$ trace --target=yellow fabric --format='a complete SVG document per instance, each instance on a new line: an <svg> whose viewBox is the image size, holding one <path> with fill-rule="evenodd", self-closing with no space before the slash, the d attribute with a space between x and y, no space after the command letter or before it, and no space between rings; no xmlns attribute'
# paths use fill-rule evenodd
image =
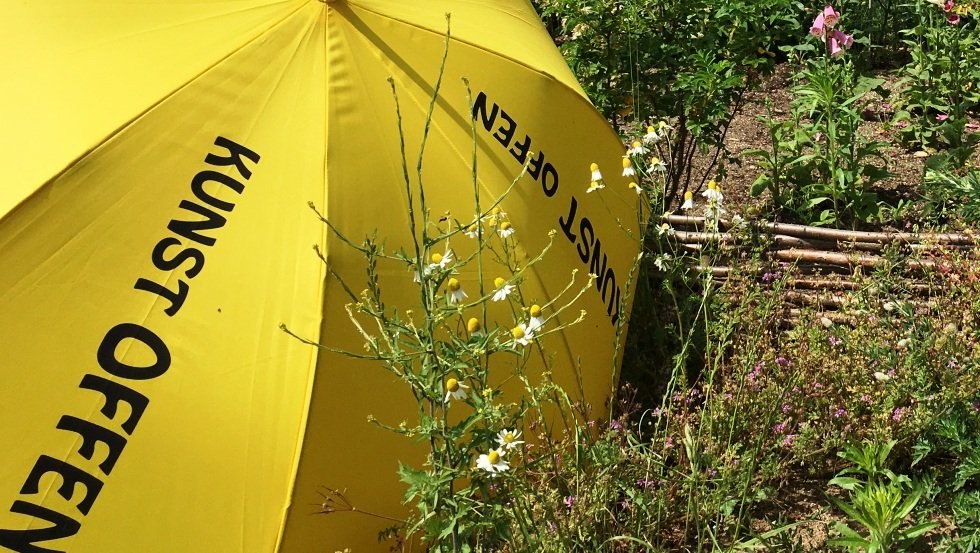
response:
<svg viewBox="0 0 980 553"><path fill-rule="evenodd" d="M312 200L347 235L357 239L377 229L391 250L407 243L407 208L389 75L399 90L410 167L415 164L423 119L442 54L447 11L452 13L452 36L443 87L426 151L424 175L430 209L463 220L472 216L470 115L461 76L484 108L476 114L481 201L495 199L520 171L522 150L538 156L538 178L526 174L503 204L524 250L535 254L557 230L547 260L527 276L528 301L542 304L563 288L578 268L580 281L607 258L607 297L592 289L579 302L590 314L582 324L546 340L560 382L579 398L572 368L581 366L584 395L598 419L605 415L614 375L611 293L623 293L637 245L637 197L618 173L623 146L586 99L529 6L519 1L175 1L88 0L84 2L15 2L0 8L0 45L5 82L0 91L0 160L8 175L0 189L0 365L0 550L111 553L377 551L376 533L389 522L347 512L315 517L321 485L344 490L359 509L403 517L397 462L418 463L424 451L366 422L369 414L394 425L414 412L406 390L381 368L307 347L276 329L282 321L298 334L356 351L361 344L344 311L347 296L310 249L317 243L341 277L360 286L364 259L330 236L305 205ZM412 306L417 295L405 267L382 267L382 283L389 305ZM591 160L607 171L607 190L586 195ZM478 288L473 266L457 276L466 290ZM451 245L462 256L473 247L460 236ZM501 310L491 322L509 328L514 322ZM140 396L148 401L140 417L130 407Z"/></svg>

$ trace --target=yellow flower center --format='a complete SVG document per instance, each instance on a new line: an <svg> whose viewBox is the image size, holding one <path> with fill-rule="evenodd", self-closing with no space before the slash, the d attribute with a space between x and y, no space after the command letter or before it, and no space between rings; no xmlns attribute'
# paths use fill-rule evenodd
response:
<svg viewBox="0 0 980 553"><path fill-rule="evenodd" d="M447 285L450 291L455 292L459 290L461 286L459 282L456 278L450 278Z"/></svg>
<svg viewBox="0 0 980 553"><path fill-rule="evenodd" d="M655 156L651 158L651 165L656 165L660 164L661 160L657 157Z"/></svg>
<svg viewBox="0 0 980 553"><path fill-rule="evenodd" d="M446 382L446 387L447 391L451 392L455 392L459 390L460 386L458 380L454 378L449 378Z"/></svg>
<svg viewBox="0 0 980 553"><path fill-rule="evenodd" d="M491 450L488 454L488 460L491 465L495 465L499 463L500 459L500 455L497 450Z"/></svg>
<svg viewBox="0 0 980 553"><path fill-rule="evenodd" d="M629 158L624 157L622 163L624 169L629 168L633 165L632 164Z"/></svg>
<svg viewBox="0 0 980 553"><path fill-rule="evenodd" d="M647 133L650 134L654 133L655 132L655 128L652 126L648 126L647 129Z"/></svg>
<svg viewBox="0 0 980 553"><path fill-rule="evenodd" d="M507 221L505 221L500 224L500 230L504 230L505 231L511 228L511 223Z"/></svg>
<svg viewBox="0 0 980 553"><path fill-rule="evenodd" d="M598 164L596 163L592 163L590 166L590 170L593 171L593 172L598 170L599 168Z"/></svg>
<svg viewBox="0 0 980 553"><path fill-rule="evenodd" d="M494 281L494 285L496 289L500 289L503 288L506 283L505 279L501 277L497 277Z"/></svg>
<svg viewBox="0 0 980 553"><path fill-rule="evenodd" d="M499 215L502 213L502 209L498 206L496 206L491 210L491 214L495 216Z"/></svg>
<svg viewBox="0 0 980 553"><path fill-rule="evenodd" d="M516 339L519 340L525 337L525 331L519 325L518 327L514 327L511 331L512 336Z"/></svg>
<svg viewBox="0 0 980 553"><path fill-rule="evenodd" d="M684 196L685 200L689 200L693 199L693 192L689 191L685 191L685 192Z"/></svg>
<svg viewBox="0 0 980 553"><path fill-rule="evenodd" d="M472 233L476 233L477 231L478 230L476 225L474 223L467 228L467 232Z"/></svg>
<svg viewBox="0 0 980 553"><path fill-rule="evenodd" d="M513 433L514 432L506 432L503 437L503 442L509 444L514 442L515 441L515 437Z"/></svg>
<svg viewBox="0 0 980 553"><path fill-rule="evenodd" d="M432 263L435 264L439 264L442 262L443 258L442 254L437 253L433 253L430 257Z"/></svg>
<svg viewBox="0 0 980 553"><path fill-rule="evenodd" d="M637 140L636 140L632 142L632 147L635 149L637 149L641 147L641 142Z"/></svg>
<svg viewBox="0 0 980 553"><path fill-rule="evenodd" d="M667 126L666 122L662 121L660 121L658 125L658 128L661 129L665 128Z"/></svg>
<svg viewBox="0 0 980 553"><path fill-rule="evenodd" d="M468 332L472 333L480 331L482 328L480 321L476 318L470 318L467 323L467 328Z"/></svg>
<svg viewBox="0 0 980 553"><path fill-rule="evenodd" d="M708 184L708 188L711 190L715 190L717 187L717 183L713 180L709 180Z"/></svg>
<svg viewBox="0 0 980 553"><path fill-rule="evenodd" d="M542 310L540 306L536 304L532 305L529 311L531 316L534 317L540 317L542 312Z"/></svg>

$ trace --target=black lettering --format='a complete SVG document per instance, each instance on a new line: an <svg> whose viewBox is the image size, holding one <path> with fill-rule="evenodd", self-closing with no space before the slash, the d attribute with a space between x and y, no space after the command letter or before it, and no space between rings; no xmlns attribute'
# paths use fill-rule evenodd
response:
<svg viewBox="0 0 980 553"><path fill-rule="evenodd" d="M208 246L212 246L216 243L216 238L201 235L196 232L198 230L206 230L219 228L225 225L226 221L225 217L193 202L182 200L179 206L179 208L196 213L205 217L205 220L195 221L189 221L171 220L168 225L169 230L182 237L202 244Z"/></svg>
<svg viewBox="0 0 980 553"><path fill-rule="evenodd" d="M544 193L548 197L553 197L557 192L559 184L559 179L558 174L554 167L551 163L546 163L543 168L541 178L541 182ZM551 174L551 184L547 183Z"/></svg>
<svg viewBox="0 0 980 553"><path fill-rule="evenodd" d="M189 284L182 280L178 280L178 289L175 293L162 285L144 278L139 278L134 286L135 289L146 291L159 296L169 301L171 305L163 311L169 316L174 316L181 308L189 292Z"/></svg>
<svg viewBox="0 0 980 553"><path fill-rule="evenodd" d="M205 260L204 252L195 248L191 248L181 249L171 257L166 257L166 253L167 249L173 246L183 246L180 240L171 236L160 240L153 249L151 256L154 266L162 271L170 271L175 270L182 265L185 261L192 260L192 265L183 272L189 278L194 278L202 270Z"/></svg>
<svg viewBox="0 0 980 553"><path fill-rule="evenodd" d="M574 196L571 199L570 209L567 222L563 217L559 217L559 223L565 235L570 242L574 243L576 238L575 234L571 233L571 228L574 222L577 209L577 201Z"/></svg>
<svg viewBox="0 0 980 553"><path fill-rule="evenodd" d="M611 300L614 299L615 293L615 289L617 288L614 270L611 267L606 270L601 278L601 283L600 290L603 301L605 301L607 290L610 290L610 301L608 306L607 313L611 313L613 304ZM605 264L606 259L604 255L603 261ZM612 288L609 287L610 281Z"/></svg>
<svg viewBox="0 0 980 553"><path fill-rule="evenodd" d="M527 173L533 177L536 181L538 179L543 166L545 157L544 153L539 151L536 156L532 158L528 165Z"/></svg>
<svg viewBox="0 0 980 553"><path fill-rule="evenodd" d="M582 240L578 244L576 248L578 252L579 256L583 263L589 263L591 245L594 240L594 230L591 221L587 218L583 217L580 223L580 227L579 229L582 236Z"/></svg>
<svg viewBox="0 0 980 553"><path fill-rule="evenodd" d="M257 164L260 159L260 155L249 149L222 136L218 136L214 143L217 146L227 149L230 155L226 157L222 157L218 155L209 153L205 158L205 162L211 165L218 166L225 166L234 165L239 172L247 181L253 172L247 168L242 158L242 155Z"/></svg>
<svg viewBox="0 0 980 553"><path fill-rule="evenodd" d="M93 374L85 374L79 386L80 388L100 392L105 398L105 402L100 411L107 419L114 420L120 403L126 403L129 407L130 413L126 420L119 425L127 434L132 435L149 402L147 397L123 385Z"/></svg>
<svg viewBox="0 0 980 553"><path fill-rule="evenodd" d="M39 494L41 478L46 474L51 473L60 475L63 481L57 491L66 501L71 501L75 494L76 484L82 484L86 491L81 501L75 505L82 514L88 514L104 483L97 478L66 462L46 455L41 455L38 459L20 491L21 494Z"/></svg>
<svg viewBox="0 0 980 553"><path fill-rule="evenodd" d="M93 460L96 443L103 442L108 448L108 452L103 461L99 466L105 475L109 475L118 459L127 442L126 438L112 431L86 420L64 414L55 428L76 433L82 438L82 443L77 452L89 461Z"/></svg>
<svg viewBox="0 0 980 553"><path fill-rule="evenodd" d="M506 112L501 109L500 112L500 117L507 122L507 125L501 125L493 135L504 147L507 147L510 143L516 130L516 123Z"/></svg>
<svg viewBox="0 0 980 553"><path fill-rule="evenodd" d="M621 289L617 286L615 290L614 298L611 297L607 312L611 317L612 324L616 324L620 315L620 307ZM615 307L615 313L612 312L613 307Z"/></svg>
<svg viewBox="0 0 980 553"><path fill-rule="evenodd" d="M0 546L7 548L18 553L65 553L65 550L49 549L35 545L36 542L48 541L73 536L80 530L81 523L67 516L42 506L17 499L9 510L13 513L21 514L52 523L52 526L44 528L31 528L20 530L0 529Z"/></svg>
<svg viewBox="0 0 980 553"><path fill-rule="evenodd" d="M204 183L209 182L215 182L224 185L240 195L244 189L244 185L231 177L215 171L209 170L205 170L196 174L192 180L191 185L191 189L196 197L207 204L217 209L229 212L235 207L233 203L221 200L214 196L207 193L204 189ZM183 201L180 207L183 207Z"/></svg>
<svg viewBox="0 0 980 553"><path fill-rule="evenodd" d="M607 265L608 259L606 254L602 253L601 248L601 242L598 238L594 240L592 256L590 262L590 273L597 275L596 286L602 293L603 301L605 298L605 293L602 287L603 282L605 282L604 277L607 270ZM600 253L601 255L601 265L600 262Z"/></svg>
<svg viewBox="0 0 980 553"><path fill-rule="evenodd" d="M487 96L485 92L480 92L475 100L473 108L473 118L476 119L479 114L486 131L490 131L496 118L499 107L494 103L492 109L488 115L487 108Z"/></svg>
<svg viewBox="0 0 980 553"><path fill-rule="evenodd" d="M525 163L531 143L531 138L526 134L523 142L515 142L513 146L509 151L522 166Z"/></svg>
<svg viewBox="0 0 980 553"><path fill-rule="evenodd" d="M159 377L168 370L171 362L171 355L165 343L155 334L145 327L131 323L122 323L109 330L98 347L97 356L99 365L109 373L120 378L143 380ZM118 345L127 339L132 339L144 344L154 353L155 359L154 363L146 367L130 366L115 358Z"/></svg>

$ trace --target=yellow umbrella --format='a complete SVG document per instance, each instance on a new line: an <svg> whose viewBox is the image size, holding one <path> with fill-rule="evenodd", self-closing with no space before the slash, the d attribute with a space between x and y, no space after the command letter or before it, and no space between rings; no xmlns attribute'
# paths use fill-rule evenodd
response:
<svg viewBox="0 0 980 553"><path fill-rule="evenodd" d="M638 248L637 196L619 172L623 146L586 99L532 10L524 1L266 0L93 0L66 2L9 2L1 10L0 158L6 174L0 187L0 482L0 549L22 552L123 553L377 551L376 532L391 523L351 513L315 516L321 486L342 489L356 507L398 518L405 514L396 463L419 461L419 451L405 439L366 422L369 414L394 425L415 411L404 387L376 366L312 348L276 329L281 321L297 334L355 351L362 342L343 311L347 296L309 247L317 243L335 272L354 284L364 275L362 256L341 244L306 208L310 201L355 241L375 230L393 247L407 243L407 204L389 76L398 90L409 160L414 160L443 52L448 11L452 30L442 89L433 117L423 172L431 212L464 221L472 217L471 120L477 128L479 187L488 203L502 193L526 163L527 171L502 204L527 253L540 251L554 228L554 247L524 282L527 296L547 301L568 283L572 269L598 274L596 285L579 300L589 317L549 342L557 379L579 398L574 373L581 370L583 397L598 419L606 414L614 376L613 342L628 299L627 279ZM418 297L409 272L402 267L383 271L380 282L396 303ZM605 171L604 190L587 194L592 161ZM469 79L474 105L470 109L461 76ZM472 270L459 278L476 287Z"/></svg>

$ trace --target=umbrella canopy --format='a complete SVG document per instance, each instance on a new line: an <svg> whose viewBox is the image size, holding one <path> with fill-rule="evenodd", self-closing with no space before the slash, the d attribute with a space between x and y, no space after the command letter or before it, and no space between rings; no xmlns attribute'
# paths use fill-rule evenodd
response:
<svg viewBox="0 0 980 553"><path fill-rule="evenodd" d="M6 173L0 192L0 484L0 548L21 552L128 553L367 551L379 550L375 534L390 523L350 513L317 516L320 486L342 489L357 508L403 517L397 462L418 462L422 453L404 439L366 422L369 414L394 425L415 411L409 393L382 368L310 347L276 329L281 322L301 336L356 351L362 343L343 310L349 298L309 247L316 243L336 273L353 283L363 282L364 258L331 235L306 206L312 201L343 233L356 240L375 231L395 248L410 241L398 130L389 76L399 94L409 160L414 159L442 57L448 11L453 15L443 85L434 114L422 173L431 212L462 220L472 219L471 123L476 125L479 188L488 203L500 195L527 164L527 171L502 203L526 251L534 255L557 230L547 258L526 275L526 295L546 301L566 286L574 269L599 276L579 303L590 315L549 342L557 379L601 417L606 415L615 372L613 347L616 324L626 316L629 272L638 249L638 198L619 174L622 145L585 97L533 11L525 1L267 0L69 1L10 2L0 10L3 86L0 90L0 158ZM393 305L417 302L417 289L405 267L388 268L379 275ZM605 169L607 190L587 195L590 161ZM463 271L459 279L475 287L476 273ZM469 79L473 107L460 78Z"/></svg>

